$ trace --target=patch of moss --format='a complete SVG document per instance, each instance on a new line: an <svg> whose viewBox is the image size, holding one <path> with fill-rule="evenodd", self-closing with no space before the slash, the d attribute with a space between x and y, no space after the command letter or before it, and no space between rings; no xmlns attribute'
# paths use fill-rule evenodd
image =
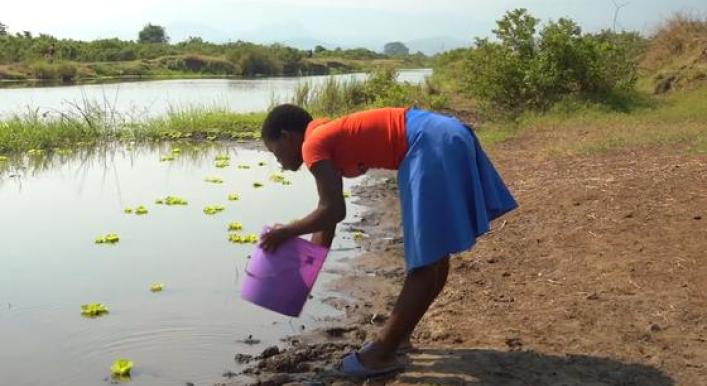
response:
<svg viewBox="0 0 707 386"><path fill-rule="evenodd" d="M116 234L110 233L112 234L107 234L103 236L100 236L95 239L95 243L98 244L114 244L118 242L120 237Z"/></svg>
<svg viewBox="0 0 707 386"><path fill-rule="evenodd" d="M208 215L212 215L216 214L225 210L225 207L221 205L210 205L212 206L208 206L203 209L203 212Z"/></svg>

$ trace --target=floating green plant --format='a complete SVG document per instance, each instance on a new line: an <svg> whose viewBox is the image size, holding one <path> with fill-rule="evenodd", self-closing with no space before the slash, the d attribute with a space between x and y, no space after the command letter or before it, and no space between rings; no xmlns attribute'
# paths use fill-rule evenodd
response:
<svg viewBox="0 0 707 386"><path fill-rule="evenodd" d="M231 231L239 231L243 229L243 225L241 223L237 222L232 222L228 224L228 230Z"/></svg>
<svg viewBox="0 0 707 386"><path fill-rule="evenodd" d="M215 140L216 138L216 136L210 135L211 136L207 136L206 139L206 140L211 141Z"/></svg>
<svg viewBox="0 0 707 386"><path fill-rule="evenodd" d="M72 149L64 148L55 148L54 150L56 154L61 155L70 155L74 152L73 151Z"/></svg>
<svg viewBox="0 0 707 386"><path fill-rule="evenodd" d="M122 211L125 211L123 212L127 214L131 214L133 213L133 209L131 208L126 208Z"/></svg>
<svg viewBox="0 0 707 386"><path fill-rule="evenodd" d="M150 286L150 291L153 292L161 292L164 288L165 284L160 282L155 282L157 283L152 283Z"/></svg>
<svg viewBox="0 0 707 386"><path fill-rule="evenodd" d="M270 180L276 183L279 183L283 185L289 185L292 183L284 177L284 175L275 173L277 174L270 175Z"/></svg>
<svg viewBox="0 0 707 386"><path fill-rule="evenodd" d="M175 156L173 155L164 155L160 157L160 162L166 162L175 160Z"/></svg>
<svg viewBox="0 0 707 386"><path fill-rule="evenodd" d="M42 155L44 152L44 150L40 149L29 149L27 152L28 155L35 156Z"/></svg>
<svg viewBox="0 0 707 386"><path fill-rule="evenodd" d="M348 190L344 191L343 192L343 197L345 198L349 198L351 195L350 191L346 191Z"/></svg>
<svg viewBox="0 0 707 386"><path fill-rule="evenodd" d="M223 182L223 180L221 178L212 176L209 176L204 179L205 182L217 184L222 184Z"/></svg>
<svg viewBox="0 0 707 386"><path fill-rule="evenodd" d="M164 198L159 198L154 202L157 204L165 204L169 206L178 205L186 205L189 203L184 199L179 197L173 196L168 196Z"/></svg>
<svg viewBox="0 0 707 386"><path fill-rule="evenodd" d="M250 169L250 166L245 164L240 164L236 167L238 167L238 169Z"/></svg>
<svg viewBox="0 0 707 386"><path fill-rule="evenodd" d="M261 162L258 162L258 166L265 166L266 164L267 163L263 161L259 161Z"/></svg>
<svg viewBox="0 0 707 386"><path fill-rule="evenodd" d="M111 233L103 236L100 236L95 239L95 243L98 244L114 244L118 242L120 237L116 234Z"/></svg>
<svg viewBox="0 0 707 386"><path fill-rule="evenodd" d="M203 212L208 215L213 215L222 211L225 210L225 207L221 205L210 205L212 206L208 206L203 209Z"/></svg>
<svg viewBox="0 0 707 386"><path fill-rule="evenodd" d="M0 162L3 162L8 160L8 157L4 156L0 156Z"/></svg>
<svg viewBox="0 0 707 386"><path fill-rule="evenodd" d="M138 206L135 210L135 214L138 215L144 215L148 213L148 210L143 206Z"/></svg>
<svg viewBox="0 0 707 386"><path fill-rule="evenodd" d="M215 161L230 161L230 156L226 154L220 154L215 157Z"/></svg>
<svg viewBox="0 0 707 386"><path fill-rule="evenodd" d="M171 151L171 153L177 155L181 154L181 149L179 148L172 148Z"/></svg>
<svg viewBox="0 0 707 386"><path fill-rule="evenodd" d="M215 163L215 167L220 168L224 168L229 166L230 165L229 161L216 161Z"/></svg>
<svg viewBox="0 0 707 386"><path fill-rule="evenodd" d="M239 199L239 195L235 193L232 193L228 195L228 200L231 201L238 201Z"/></svg>
<svg viewBox="0 0 707 386"><path fill-rule="evenodd" d="M229 233L229 241L233 243L242 244L254 244L258 242L258 237L257 235L253 233L253 234L244 235L236 233Z"/></svg>
<svg viewBox="0 0 707 386"><path fill-rule="evenodd" d="M110 369L112 376L117 377L129 377L132 367L133 369L134 363L127 359L118 359L113 362Z"/></svg>
<svg viewBox="0 0 707 386"><path fill-rule="evenodd" d="M93 318L101 316L108 313L108 308L104 304L98 303L90 303L81 305L81 315L87 317Z"/></svg>
<svg viewBox="0 0 707 386"><path fill-rule="evenodd" d="M254 182L253 185L254 188L259 188L263 186L263 184L259 182Z"/></svg>
<svg viewBox="0 0 707 386"><path fill-rule="evenodd" d="M359 232L355 232L351 235L353 236L353 240L360 241L363 239L363 233Z"/></svg>

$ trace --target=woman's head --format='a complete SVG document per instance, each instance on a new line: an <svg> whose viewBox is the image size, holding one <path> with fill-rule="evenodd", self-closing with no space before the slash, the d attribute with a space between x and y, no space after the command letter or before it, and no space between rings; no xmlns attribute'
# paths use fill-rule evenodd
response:
<svg viewBox="0 0 707 386"><path fill-rule="evenodd" d="M290 104L283 104L276 107L269 112L261 128L261 136L266 146L275 156L283 168L294 171L299 169L303 161L301 151L305 131L312 118L308 112L300 107Z"/></svg>

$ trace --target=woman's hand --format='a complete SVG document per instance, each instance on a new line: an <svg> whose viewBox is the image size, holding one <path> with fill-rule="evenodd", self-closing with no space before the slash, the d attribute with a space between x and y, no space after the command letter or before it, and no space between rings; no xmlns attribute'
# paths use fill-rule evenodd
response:
<svg viewBox="0 0 707 386"><path fill-rule="evenodd" d="M287 227L279 224L276 224L265 233L266 234L261 235L259 244L262 249L268 252L272 252L276 250L279 245L286 241L294 236Z"/></svg>

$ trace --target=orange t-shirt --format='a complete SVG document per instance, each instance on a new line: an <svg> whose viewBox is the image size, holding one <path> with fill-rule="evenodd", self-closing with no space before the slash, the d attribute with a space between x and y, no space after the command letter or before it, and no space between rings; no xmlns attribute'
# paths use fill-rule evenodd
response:
<svg viewBox="0 0 707 386"><path fill-rule="evenodd" d="M355 177L365 173L370 168L397 169L407 150L407 143L405 131L405 108L379 108L350 114L331 121L324 119L313 120L306 128L302 150L302 158L309 169L318 161L331 160L343 177Z"/></svg>

